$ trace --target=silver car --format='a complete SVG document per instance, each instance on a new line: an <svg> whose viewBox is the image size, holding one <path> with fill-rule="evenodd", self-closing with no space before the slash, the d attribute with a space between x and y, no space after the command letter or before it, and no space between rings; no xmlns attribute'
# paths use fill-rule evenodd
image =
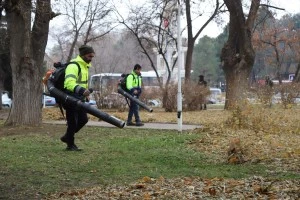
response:
<svg viewBox="0 0 300 200"><path fill-rule="evenodd" d="M9 98L8 93L9 92L2 92L2 107L11 107L12 105L12 100Z"/></svg>

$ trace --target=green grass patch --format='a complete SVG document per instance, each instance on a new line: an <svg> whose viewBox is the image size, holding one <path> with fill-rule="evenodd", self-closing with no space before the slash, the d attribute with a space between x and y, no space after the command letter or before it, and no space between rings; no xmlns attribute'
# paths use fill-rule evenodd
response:
<svg viewBox="0 0 300 200"><path fill-rule="evenodd" d="M145 176L156 178L162 176L166 178L198 176L208 178L219 177L242 178L255 175L267 176L266 167L256 164L230 165L223 163L214 164L208 162L207 156L188 147L187 142L201 137L201 134L185 132L180 134L176 131L161 130L129 129L87 127L83 128L81 132L76 135L76 144L84 150L80 152L69 152L64 150L65 146L59 139L65 129L65 126L53 125L44 125L44 129L40 129L37 131L30 129L24 129L24 134L16 134L10 130L8 135L0 137L0 199L41 199L45 194L68 190L74 188L86 188L100 185L119 184L126 184L134 182Z"/></svg>

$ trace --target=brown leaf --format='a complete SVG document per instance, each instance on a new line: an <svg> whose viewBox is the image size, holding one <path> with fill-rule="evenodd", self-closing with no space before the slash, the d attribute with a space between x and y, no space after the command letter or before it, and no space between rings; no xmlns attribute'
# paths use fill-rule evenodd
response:
<svg viewBox="0 0 300 200"><path fill-rule="evenodd" d="M184 180L184 184L187 185L191 185L193 181L191 178L189 178L185 177Z"/></svg>
<svg viewBox="0 0 300 200"><path fill-rule="evenodd" d="M259 185L253 185L253 189L255 193L262 193L262 187Z"/></svg>
<svg viewBox="0 0 300 200"><path fill-rule="evenodd" d="M152 181L152 179L150 177L146 176L142 178L142 182L147 183L151 183Z"/></svg>
<svg viewBox="0 0 300 200"><path fill-rule="evenodd" d="M216 190L213 188L209 188L209 190L208 191L211 196L215 196L216 194Z"/></svg>
<svg viewBox="0 0 300 200"><path fill-rule="evenodd" d="M143 199L146 200L150 200L151 199L151 195L148 193L144 193L143 195Z"/></svg>
<svg viewBox="0 0 300 200"><path fill-rule="evenodd" d="M138 183L134 185L133 188L136 189L142 189L146 188L146 185L141 183Z"/></svg>

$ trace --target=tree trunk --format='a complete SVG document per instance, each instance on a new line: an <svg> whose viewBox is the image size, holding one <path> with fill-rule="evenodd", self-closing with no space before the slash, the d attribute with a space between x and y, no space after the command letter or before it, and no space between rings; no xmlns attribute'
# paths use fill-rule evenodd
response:
<svg viewBox="0 0 300 200"><path fill-rule="evenodd" d="M224 46L222 50L221 56L222 66L225 74L226 82L226 94L225 109L233 109L237 107L244 102L248 88L249 79L251 73L255 58L255 52L254 52L251 40L251 34L257 12L259 6L260 0L252 0L250 11L246 20L243 12L241 0L237 0L233 1L229 0L224 0L225 3L230 13L229 31L229 35L228 40Z"/></svg>
<svg viewBox="0 0 300 200"><path fill-rule="evenodd" d="M192 62L194 47L196 39L198 38L200 34L205 28L214 18L217 14L220 7L219 6L219 0L216 0L216 5L215 9L213 13L200 29L199 29L195 35L194 37L193 34L193 28L192 24L191 7L191 2L190 0L186 0L185 3L187 27L187 32L188 36L187 41L188 39L187 50L185 66L185 81L188 82L190 81L191 76Z"/></svg>
<svg viewBox="0 0 300 200"><path fill-rule="evenodd" d="M5 124L8 125L40 125L42 118L41 106L42 102L42 84L41 82L43 62L48 36L49 24L52 14L50 4L50 0L37 0L34 24L31 32L31 12L32 6L31 1L10 1L8 0L5 7L8 18L8 29L10 37L10 51L13 85L13 105L9 116Z"/></svg>
<svg viewBox="0 0 300 200"><path fill-rule="evenodd" d="M72 59L74 52L75 47L78 39L79 33L80 32L76 31L75 36L70 48L69 54L67 58L67 61L65 62L68 62Z"/></svg>
<svg viewBox="0 0 300 200"><path fill-rule="evenodd" d="M189 40L188 43L188 47L186 56L185 69L185 81L188 82L190 81L191 75L192 58L193 54L194 46L194 40Z"/></svg>
<svg viewBox="0 0 300 200"><path fill-rule="evenodd" d="M186 0L185 3L186 8L187 26L188 39L186 59L185 66L185 82L189 82L190 80L191 72L192 60L193 52L195 41L195 40L193 36L192 22L191 13L190 8L191 10L190 4L190 0Z"/></svg>
<svg viewBox="0 0 300 200"><path fill-rule="evenodd" d="M297 68L293 82L298 83L300 83L300 61L297 66Z"/></svg>
<svg viewBox="0 0 300 200"><path fill-rule="evenodd" d="M253 64L252 65L247 63L243 60L240 61L233 66L231 67L227 65L228 66L223 66L225 74L226 84L226 92L225 109L233 109L240 105L238 104L243 104L243 101L246 97L245 93L246 94L249 82L249 78L251 73L251 68Z"/></svg>
<svg viewBox="0 0 300 200"><path fill-rule="evenodd" d="M0 86L0 96L1 94L0 103L0 110L2 110L2 91Z"/></svg>

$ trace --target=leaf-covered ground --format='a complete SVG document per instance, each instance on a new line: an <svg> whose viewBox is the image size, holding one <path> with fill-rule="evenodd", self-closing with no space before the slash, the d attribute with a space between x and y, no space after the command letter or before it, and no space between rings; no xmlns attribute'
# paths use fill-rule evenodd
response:
<svg viewBox="0 0 300 200"><path fill-rule="evenodd" d="M200 140L191 141L187 144L187 148L191 148L205 153L211 156L209 162L236 164L242 165L245 163L260 163L270 167L268 173L271 178L273 173L280 177L281 172L289 172L290 177L284 177L275 180L263 177L251 177L244 179L220 178L206 179L202 177L181 177L173 179L166 179L162 177L155 179L148 176L127 185L113 185L102 187L80 189L62 193L52 194L47 199L300 199L300 180L294 177L300 177L300 110L297 106L290 109L254 107L250 106L246 108L232 112L221 110L212 110L188 112L183 112L183 123L200 124L204 127L193 131L193 132L202 136ZM144 122L170 122L177 123L176 113L167 113L159 110L153 113L141 112L141 115ZM58 108L56 109L45 109L43 119L61 119L61 115ZM105 111L117 117L126 120L127 112ZM231 160L230 154L236 154L242 160ZM92 117L91 120L97 120Z"/></svg>
<svg viewBox="0 0 300 200"><path fill-rule="evenodd" d="M48 199L87 199L91 200L102 199L180 199L257 199L299 199L300 195L299 190L300 180L286 180L284 181L268 180L261 177L253 177L241 180L216 178L212 179L205 179L197 177L175 178L177 179L168 180L161 177L158 179L152 179L149 177L144 177L143 179L135 183L125 186L120 186L114 185L106 187L99 187L87 189L69 191L65 193L61 193L49 196Z"/></svg>

